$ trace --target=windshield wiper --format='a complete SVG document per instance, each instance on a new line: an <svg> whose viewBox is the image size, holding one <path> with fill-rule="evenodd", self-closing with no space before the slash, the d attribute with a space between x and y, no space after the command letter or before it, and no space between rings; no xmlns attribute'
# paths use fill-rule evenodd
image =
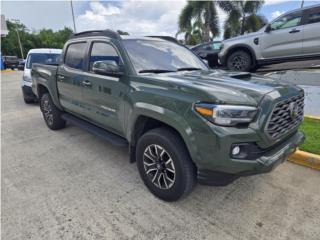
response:
<svg viewBox="0 0 320 240"><path fill-rule="evenodd" d="M159 69L147 69L143 70L140 70L139 73L161 73L172 72L176 72L173 70Z"/></svg>
<svg viewBox="0 0 320 240"><path fill-rule="evenodd" d="M190 67L186 67L184 68L178 68L177 71L188 71L201 70L201 68Z"/></svg>

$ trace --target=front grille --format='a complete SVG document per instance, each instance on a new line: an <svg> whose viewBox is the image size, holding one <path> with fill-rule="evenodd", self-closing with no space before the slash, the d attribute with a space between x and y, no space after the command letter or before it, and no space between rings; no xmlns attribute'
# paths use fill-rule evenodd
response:
<svg viewBox="0 0 320 240"><path fill-rule="evenodd" d="M268 134L271 138L276 138L280 137L299 125L303 121L304 98L304 94L302 93L296 96L291 97L276 104L273 110L266 129Z"/></svg>

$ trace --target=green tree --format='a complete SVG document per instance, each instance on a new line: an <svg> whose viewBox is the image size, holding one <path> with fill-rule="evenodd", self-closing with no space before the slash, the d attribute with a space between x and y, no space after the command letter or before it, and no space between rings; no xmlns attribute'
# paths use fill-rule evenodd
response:
<svg viewBox="0 0 320 240"><path fill-rule="evenodd" d="M24 56L26 56L29 50L35 48L62 48L64 44L68 39L72 33L71 29L66 27L63 29L58 31L54 31L50 29L43 29L38 32L30 32L24 24L8 21L7 20L8 34L6 37L2 38L1 45L1 49L2 55L15 55L21 57L20 49L18 41L17 32L18 30L23 50Z"/></svg>
<svg viewBox="0 0 320 240"><path fill-rule="evenodd" d="M217 7L221 9L226 12L230 12L232 10L232 6L231 2L227 1L189 1L186 5L182 10L179 17L179 32L186 32L186 38L191 35L193 35L194 27L195 25L199 29L195 30L201 32L201 37L200 41L208 41L212 38L218 36L220 33L219 24L218 20Z"/></svg>
<svg viewBox="0 0 320 240"><path fill-rule="evenodd" d="M236 36L242 35L246 32L252 32L256 31L266 24L267 20L262 16L257 14L259 10L265 2L263 0L253 1L248 0L246 1L230 1L231 6L231 10L225 23L224 37L225 39Z"/></svg>

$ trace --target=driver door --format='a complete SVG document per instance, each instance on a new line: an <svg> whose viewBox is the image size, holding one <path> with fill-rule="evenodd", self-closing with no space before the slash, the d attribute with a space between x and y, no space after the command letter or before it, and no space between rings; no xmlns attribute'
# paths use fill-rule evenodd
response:
<svg viewBox="0 0 320 240"><path fill-rule="evenodd" d="M261 45L260 43L261 53L262 57L266 59L278 58L282 58L294 56L298 56L302 54L303 31L303 26L301 26L302 14L302 10L297 12L288 14L276 20L270 24L270 32L264 32L261 38Z"/></svg>
<svg viewBox="0 0 320 240"><path fill-rule="evenodd" d="M114 60L117 64L121 65L122 63L121 59L115 47L111 43L102 41L93 41L89 51L88 68L84 76L86 83L83 87L82 95L84 106L84 114L86 118L99 125L120 135L123 135L123 128L122 123L124 108L123 101L124 95L128 87L123 81L122 77L109 76L93 72L92 68L95 61Z"/></svg>

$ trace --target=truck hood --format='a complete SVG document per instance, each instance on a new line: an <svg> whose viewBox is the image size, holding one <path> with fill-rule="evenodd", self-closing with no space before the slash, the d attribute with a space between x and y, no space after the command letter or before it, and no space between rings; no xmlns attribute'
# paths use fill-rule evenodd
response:
<svg viewBox="0 0 320 240"><path fill-rule="evenodd" d="M299 91L299 88L293 85L282 84L273 79L249 73L241 72L233 72L218 70L212 70L208 71L187 71L157 74L145 74L152 80L156 81L155 85L160 86L166 85L167 90L187 93L189 95L196 97L195 101L205 101L223 104L233 104L257 106L264 95L276 91L278 96L288 95L298 91Z"/></svg>

